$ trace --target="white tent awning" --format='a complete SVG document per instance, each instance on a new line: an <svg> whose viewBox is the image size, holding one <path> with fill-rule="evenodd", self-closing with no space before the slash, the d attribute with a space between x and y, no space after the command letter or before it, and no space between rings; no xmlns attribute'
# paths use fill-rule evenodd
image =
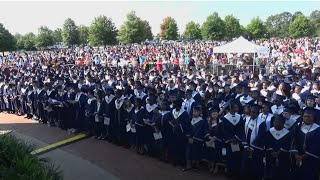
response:
<svg viewBox="0 0 320 180"><path fill-rule="evenodd" d="M224 45L213 48L213 53L269 53L269 49L268 47L260 46L250 42L241 36L237 39L231 42Z"/></svg>

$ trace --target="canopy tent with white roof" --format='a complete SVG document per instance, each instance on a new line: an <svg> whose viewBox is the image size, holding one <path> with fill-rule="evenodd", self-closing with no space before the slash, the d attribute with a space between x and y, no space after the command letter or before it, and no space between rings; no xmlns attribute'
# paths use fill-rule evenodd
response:
<svg viewBox="0 0 320 180"><path fill-rule="evenodd" d="M224 45L213 48L213 53L254 53L269 54L269 49L268 47L260 46L250 42L246 39L241 36L235 40Z"/></svg>
<svg viewBox="0 0 320 180"><path fill-rule="evenodd" d="M269 49L268 47L260 46L250 42L241 36L237 39L231 42L224 45L213 48L213 53L269 53Z"/></svg>

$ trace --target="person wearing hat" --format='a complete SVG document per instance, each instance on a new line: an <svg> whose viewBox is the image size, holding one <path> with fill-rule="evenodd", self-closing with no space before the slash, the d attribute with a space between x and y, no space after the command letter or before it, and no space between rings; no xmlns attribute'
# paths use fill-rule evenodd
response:
<svg viewBox="0 0 320 180"><path fill-rule="evenodd" d="M246 86L243 87L242 95L239 99L240 102L242 106L246 105L247 104L252 104L254 100L249 94L250 94L250 88Z"/></svg>
<svg viewBox="0 0 320 180"><path fill-rule="evenodd" d="M173 116L171 112L169 107L169 103L167 100L163 100L160 104L160 112L159 110L160 117L155 119L155 120L152 125L154 129L155 133L161 134L162 138L157 140L156 141L156 145L158 148L160 155L160 160L167 161L169 160L169 149L170 141L172 141L172 132L171 130L172 128L170 124L173 118Z"/></svg>
<svg viewBox="0 0 320 180"><path fill-rule="evenodd" d="M185 98L185 99L182 105L182 108L186 111L188 112L189 116L192 116L192 112L193 108L194 107L198 104L196 102L192 97L192 95L193 91L189 89L186 91Z"/></svg>
<svg viewBox="0 0 320 180"><path fill-rule="evenodd" d="M115 111L113 112L115 114L112 116L108 117L107 113L106 116L106 124L109 124L108 127L110 134L109 140L113 143L117 145L124 145L122 144L123 134L123 125L125 122L125 115L124 102L125 98L123 95L123 90L119 90L119 88L115 93L114 104L115 102ZM107 112L113 113L111 112L109 111L112 110L113 106L114 105L109 104L108 108L112 108ZM110 102L113 103L113 100ZM110 119L110 123L108 123L109 121ZM110 118L109 120L107 119Z"/></svg>
<svg viewBox="0 0 320 180"><path fill-rule="evenodd" d="M208 166L209 168L209 172L214 174L218 173L219 168L219 164L222 163L222 149L223 145L222 136L222 132L221 128L219 124L219 109L215 108L214 108L210 110L209 114L210 114L208 118L207 119L208 127L208 131L205 137L206 148L205 155L206 158L209 162Z"/></svg>
<svg viewBox="0 0 320 180"><path fill-rule="evenodd" d="M194 167L199 169L199 165L201 158L202 160L202 147L205 141L205 136L208 131L207 121L204 120L201 115L202 113L201 106L196 106L194 107L193 107L191 124L191 128L187 135L188 140L186 148L186 159L187 163L186 168L182 171L186 171L189 170Z"/></svg>
<svg viewBox="0 0 320 180"><path fill-rule="evenodd" d="M271 113L271 109L272 103L268 102L263 102L262 105L262 111L259 115L259 120L264 121L266 124L266 131L270 129L273 125L272 120L273 122L273 114Z"/></svg>
<svg viewBox="0 0 320 180"><path fill-rule="evenodd" d="M201 96L197 90L196 92L197 86L194 82L190 82L189 87L190 90L192 90L192 97L196 102L197 103L199 104L201 101Z"/></svg>
<svg viewBox="0 0 320 180"><path fill-rule="evenodd" d="M306 109L303 114L302 118L302 122L299 126L296 133L294 134L293 139L292 145L289 151L294 154L294 158L296 163L292 169L292 175L291 179L297 180L300 179L315 179L313 180L319 179L318 168L320 156L320 145L319 141L320 135L320 126L315 123L317 116L317 114L314 109Z"/></svg>
<svg viewBox="0 0 320 180"><path fill-rule="evenodd" d="M155 146L154 148L155 140L153 134L154 133L154 129L152 125L154 123L154 119L159 115L158 110L158 106L156 102L156 98L155 95L151 94L150 94L147 99L147 103L145 107L146 111L146 118L144 121L145 125L145 131L146 135L145 138L145 142L147 146L148 150L148 153L155 155Z"/></svg>
<svg viewBox="0 0 320 180"><path fill-rule="evenodd" d="M225 143L226 161L226 166L228 174L228 176L238 177L240 175L241 159L241 154L240 145L242 137L242 132L244 128L244 122L240 114L237 113L239 109L236 101L231 101L227 103L226 102L224 109L228 112L221 118L222 140L223 138Z"/></svg>
<svg viewBox="0 0 320 180"><path fill-rule="evenodd" d="M285 122L284 127L291 132L294 132L298 126L299 122L300 124L301 116L299 114L299 107L297 105L289 104L289 106L288 107L284 109L283 113L283 117L284 117L286 121Z"/></svg>
<svg viewBox="0 0 320 180"><path fill-rule="evenodd" d="M147 119L147 112L145 108L143 106L143 100L140 98L135 98L135 108L134 113L132 117L136 131L136 143L137 153L140 154L144 154L146 150L145 147L146 143L145 139L146 141L145 135L146 137L145 128L146 124L145 123L145 119Z"/></svg>
<svg viewBox="0 0 320 180"><path fill-rule="evenodd" d="M185 144L187 130L189 126L190 120L190 118L188 114L182 107L183 100L182 99L178 99L173 102L174 109L172 111L173 118L171 122L169 122L172 127L171 132L172 130L172 140L170 146L171 152L173 157L172 157L174 164L175 165L180 164L180 165L184 163L185 161Z"/></svg>
<svg viewBox="0 0 320 180"><path fill-rule="evenodd" d="M103 107L104 103L103 103L105 95L104 94L103 90L97 88L94 94L96 99L96 108L94 114L94 131L96 136L94 137L97 139L101 139L102 137L102 131L104 127L103 120L103 115L105 112L105 108Z"/></svg>
<svg viewBox="0 0 320 180"><path fill-rule="evenodd" d="M266 174L265 178L270 179L281 180L289 178L290 166L290 155L289 151L291 143L291 139L292 135L290 131L285 128L284 125L286 122L286 118L281 115L275 115L273 125L273 127L268 130L264 138L264 143L266 151Z"/></svg>
<svg viewBox="0 0 320 180"><path fill-rule="evenodd" d="M274 101L274 105L271 108L272 114L277 115L278 115L282 114L284 107L282 104L283 102L284 96L277 94L275 97Z"/></svg>
<svg viewBox="0 0 320 180"><path fill-rule="evenodd" d="M92 135L96 136L99 134L96 134L95 129L95 112L97 108L97 100L94 96L94 91L92 90L88 90L87 97L88 95L88 99L87 102L85 106L85 131L88 136L92 136Z"/></svg>
<svg viewBox="0 0 320 180"><path fill-rule="evenodd" d="M112 93L114 92L112 86L107 86L103 89L105 89L105 96L102 102L103 114L103 126L101 134L102 135L98 138L102 140L107 139L108 139L110 142L112 137L111 134L112 130L111 129L111 123L112 121L112 125L115 121L116 110L115 105L116 96Z"/></svg>
<svg viewBox="0 0 320 180"><path fill-rule="evenodd" d="M37 82L36 83L36 94L35 99L37 114L39 122L44 122L45 119L44 116L43 104L42 103L45 97L46 92L45 92L44 88L44 84L40 81L39 81Z"/></svg>
<svg viewBox="0 0 320 180"><path fill-rule="evenodd" d="M259 117L259 113L262 108L258 105L252 105L251 107L250 114L251 118L245 122L245 126L243 132L242 140L243 150L242 164L241 171L241 175L243 178L254 179L261 179L263 176L263 160L264 148L262 142L266 129L266 124L265 120Z"/></svg>
<svg viewBox="0 0 320 180"><path fill-rule="evenodd" d="M57 89L57 93L54 99L55 101L55 103L53 105L53 109L55 118L54 119L56 126L57 126L63 129L68 129L67 124L68 124L67 120L68 122L67 116L63 115L64 114L68 114L66 110L67 110L66 101L67 103L67 93L64 89L62 85L58 85L56 89Z"/></svg>
<svg viewBox="0 0 320 180"><path fill-rule="evenodd" d="M27 107L27 113L26 118L31 119L33 115L34 111L33 105L34 99L34 94L33 87L32 85L28 85L27 90L27 103L26 101ZM5 99L6 106L6 110L8 110L9 106L7 104ZM6 92L4 97L7 96L7 92Z"/></svg>

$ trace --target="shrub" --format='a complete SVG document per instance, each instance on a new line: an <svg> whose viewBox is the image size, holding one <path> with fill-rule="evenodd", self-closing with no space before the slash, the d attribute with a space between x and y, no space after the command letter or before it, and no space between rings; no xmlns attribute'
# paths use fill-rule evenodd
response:
<svg viewBox="0 0 320 180"><path fill-rule="evenodd" d="M31 155L31 153L36 147L28 144L22 140L18 139L13 136L9 134L4 135L0 135L0 179L3 180L62 180L62 173L58 169L48 162L48 160L44 158L40 158L35 155Z"/></svg>

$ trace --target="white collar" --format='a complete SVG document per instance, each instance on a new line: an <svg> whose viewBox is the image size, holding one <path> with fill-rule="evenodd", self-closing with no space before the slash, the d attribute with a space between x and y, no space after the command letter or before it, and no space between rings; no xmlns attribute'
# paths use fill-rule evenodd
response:
<svg viewBox="0 0 320 180"><path fill-rule="evenodd" d="M289 119L285 121L284 127L287 129L291 128L296 122L297 120L300 116L301 115L291 115Z"/></svg>
<svg viewBox="0 0 320 180"><path fill-rule="evenodd" d="M319 129L319 125L315 123L311 124L312 125L307 125L303 123L301 127L301 131L305 134L309 133L317 129L318 127Z"/></svg>
<svg viewBox="0 0 320 180"><path fill-rule="evenodd" d="M116 99L115 104L116 109L118 109L119 110L123 104L125 97L123 96L119 97L121 98Z"/></svg>
<svg viewBox="0 0 320 180"><path fill-rule="evenodd" d="M105 100L107 103L108 104L113 100L115 96L112 94L108 95L110 96L105 96Z"/></svg>
<svg viewBox="0 0 320 180"><path fill-rule="evenodd" d="M47 91L47 95L50 95L54 90L53 88L50 92L49 88Z"/></svg>
<svg viewBox="0 0 320 180"><path fill-rule="evenodd" d="M198 117L196 118L192 118L191 123L193 125L194 125L204 119L202 117Z"/></svg>
<svg viewBox="0 0 320 180"><path fill-rule="evenodd" d="M163 116L168 113L170 113L170 111L160 111L160 114Z"/></svg>
<svg viewBox="0 0 320 180"><path fill-rule="evenodd" d="M149 105L151 104L146 104L146 109L149 113L153 111L154 109L158 107L157 104Z"/></svg>
<svg viewBox="0 0 320 180"><path fill-rule="evenodd" d="M235 125L239 123L241 116L237 113L234 114L236 115L233 115L229 113L224 116L231 124Z"/></svg>
<svg viewBox="0 0 320 180"><path fill-rule="evenodd" d="M146 96L146 93L142 92L141 92L139 96L139 94L136 90L135 95L136 97L142 99Z"/></svg>
<svg viewBox="0 0 320 180"><path fill-rule="evenodd" d="M97 99L94 97L92 97L88 99L88 104L91 104L92 100L93 101Z"/></svg>
<svg viewBox="0 0 320 180"><path fill-rule="evenodd" d="M185 110L181 108L179 111L176 111L176 109L173 109L172 113L174 118L177 119L178 119L180 115L184 112L185 112Z"/></svg>
<svg viewBox="0 0 320 180"><path fill-rule="evenodd" d="M134 108L134 105L132 103L131 106L128 108L126 108L126 111L129 112Z"/></svg>
<svg viewBox="0 0 320 180"><path fill-rule="evenodd" d="M133 112L137 113L142 109L145 107L142 107L144 106L140 107L140 109L135 109L135 111Z"/></svg>
<svg viewBox="0 0 320 180"><path fill-rule="evenodd" d="M289 130L285 129L287 128L284 128L279 131L277 130L273 127L269 129L269 131L273 137L277 140L281 139L283 137L290 132L289 131Z"/></svg>
<svg viewBox="0 0 320 180"><path fill-rule="evenodd" d="M193 91L192 96L193 97L194 97L199 93L197 91Z"/></svg>

